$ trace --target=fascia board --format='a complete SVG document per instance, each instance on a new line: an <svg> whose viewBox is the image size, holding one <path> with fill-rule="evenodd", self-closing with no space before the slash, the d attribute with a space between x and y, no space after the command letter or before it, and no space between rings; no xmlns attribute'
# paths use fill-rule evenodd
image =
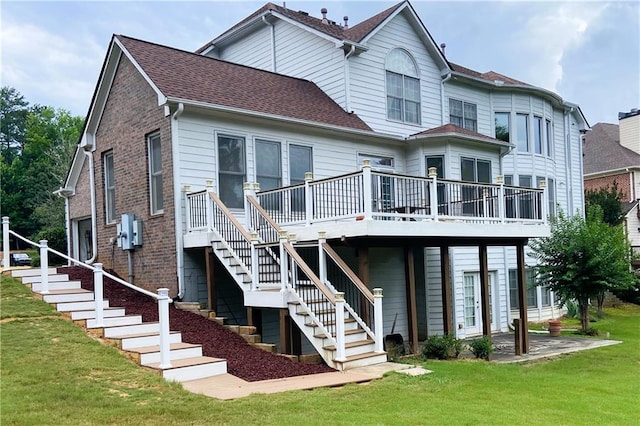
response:
<svg viewBox="0 0 640 426"><path fill-rule="evenodd" d="M612 169L603 171L589 173L585 173L583 176L584 179L593 179L597 178L610 176L625 173L629 173L635 171L640 171L640 165L636 166L632 166L624 167L616 169Z"/></svg>
<svg viewBox="0 0 640 426"><path fill-rule="evenodd" d="M166 101L166 97L160 90L140 65L131 54L120 41L116 36L114 41L118 45L125 56L131 61L134 66L156 94L158 101L158 106L164 105Z"/></svg>
<svg viewBox="0 0 640 426"><path fill-rule="evenodd" d="M83 149L78 145L75 152L71 165L69 169L67 177L65 181L64 188L67 188L71 190L75 193L75 188L79 179L80 175L86 156Z"/></svg>

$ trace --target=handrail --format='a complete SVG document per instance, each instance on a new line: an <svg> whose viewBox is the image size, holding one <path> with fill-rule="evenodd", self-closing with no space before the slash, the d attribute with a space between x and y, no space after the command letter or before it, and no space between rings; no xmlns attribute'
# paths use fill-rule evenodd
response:
<svg viewBox="0 0 640 426"><path fill-rule="evenodd" d="M289 242L282 244L290 257L295 261L297 265L311 280L311 281L323 294L332 304L335 304L335 296L324 283L322 283L315 273L311 269L304 261Z"/></svg>
<svg viewBox="0 0 640 426"><path fill-rule="evenodd" d="M354 284L359 290L367 299L369 302L374 303L374 299L373 294L365 284L355 274L348 266L344 261L333 249L329 244L325 242L321 245L325 251L337 265Z"/></svg>
<svg viewBox="0 0 640 426"><path fill-rule="evenodd" d="M275 220L272 218L253 196L247 196L247 199L250 204L251 208L255 209L258 213L261 218L265 220L272 229L276 238L274 241L264 241L270 243L275 243L281 230L282 230ZM250 217L251 225L254 226L257 225L253 223L253 216Z"/></svg>
<svg viewBox="0 0 640 426"><path fill-rule="evenodd" d="M244 228L240 223L235 216L226 206L214 192L209 192L210 197L218 207L232 223L247 241L247 242L251 242L251 236Z"/></svg>

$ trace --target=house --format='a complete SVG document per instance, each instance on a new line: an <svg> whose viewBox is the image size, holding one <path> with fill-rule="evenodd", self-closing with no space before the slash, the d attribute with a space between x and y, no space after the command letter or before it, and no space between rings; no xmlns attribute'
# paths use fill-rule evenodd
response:
<svg viewBox="0 0 640 426"><path fill-rule="evenodd" d="M629 112L619 112L619 124L597 123L584 135L583 145L584 165L584 184L585 190L597 190L601 188L613 187L614 183L622 194L622 210L624 227L631 245L635 252L640 252L640 211L637 206L640 198L640 111L633 109Z"/></svg>
<svg viewBox="0 0 640 426"><path fill-rule="evenodd" d="M559 208L572 212L583 207L581 134L588 126L579 108L554 93L494 72L480 73L450 62L425 28L409 2L404 1L356 25L331 21L323 8L322 18L269 3L193 53L115 34L110 44L79 145L61 194L67 198L70 252L90 262L97 260L145 288L168 287L173 298L204 303L233 322L257 325L265 341L277 343L282 353L319 352L331 367L347 368L384 359L382 344L385 335L400 334L414 351L427 335L449 333L465 337L509 330L514 318L541 320L559 314L554 297L547 289L535 286L532 260L525 249L528 239L550 235L547 218Z"/></svg>

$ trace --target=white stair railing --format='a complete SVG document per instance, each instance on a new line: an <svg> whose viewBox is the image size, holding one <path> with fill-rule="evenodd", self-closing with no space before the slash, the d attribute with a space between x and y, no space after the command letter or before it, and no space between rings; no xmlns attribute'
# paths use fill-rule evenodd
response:
<svg viewBox="0 0 640 426"><path fill-rule="evenodd" d="M158 294L143 289L104 271L101 262L91 265L69 256L49 247L46 240L41 240L39 244L18 234L10 229L9 217L4 216L2 220L3 228L3 267L5 271L11 269L10 260L9 238L12 236L40 249L41 294L48 294L48 254L52 253L77 265L93 271L94 277L94 298L97 327L104 326L103 285L103 280L105 276L118 283L150 297L158 301L158 309L160 328L160 346L161 368L171 368L170 357L169 334L169 305L172 301L168 295L168 289L164 288L158 289Z"/></svg>

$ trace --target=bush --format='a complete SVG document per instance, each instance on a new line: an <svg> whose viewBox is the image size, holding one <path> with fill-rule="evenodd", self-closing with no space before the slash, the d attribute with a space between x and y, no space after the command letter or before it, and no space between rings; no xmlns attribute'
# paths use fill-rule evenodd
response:
<svg viewBox="0 0 640 426"><path fill-rule="evenodd" d="M585 330L583 330L581 329L575 332L578 334L590 336L594 336L594 337L599 335L599 331L596 328L590 327Z"/></svg>
<svg viewBox="0 0 640 426"><path fill-rule="evenodd" d="M566 317L569 318L579 318L579 309L578 304L571 300L567 300L565 304L567 311Z"/></svg>
<svg viewBox="0 0 640 426"><path fill-rule="evenodd" d="M469 348L476 358L480 358L488 360L490 355L494 352L494 347L491 339L487 335L482 337L474 340L470 343Z"/></svg>
<svg viewBox="0 0 640 426"><path fill-rule="evenodd" d="M462 340L458 339L453 335L435 335L430 337L423 343L422 353L425 358L436 359L443 359L458 358L462 350L463 346Z"/></svg>
<svg viewBox="0 0 640 426"><path fill-rule="evenodd" d="M66 232L64 227L50 227L42 230L33 237L33 241L38 242L41 240L47 240L47 246L62 253L66 253L67 249ZM53 254L49 254L49 264L52 266L59 265L63 265L67 262L65 259ZM40 265L38 257L38 262L36 266Z"/></svg>

